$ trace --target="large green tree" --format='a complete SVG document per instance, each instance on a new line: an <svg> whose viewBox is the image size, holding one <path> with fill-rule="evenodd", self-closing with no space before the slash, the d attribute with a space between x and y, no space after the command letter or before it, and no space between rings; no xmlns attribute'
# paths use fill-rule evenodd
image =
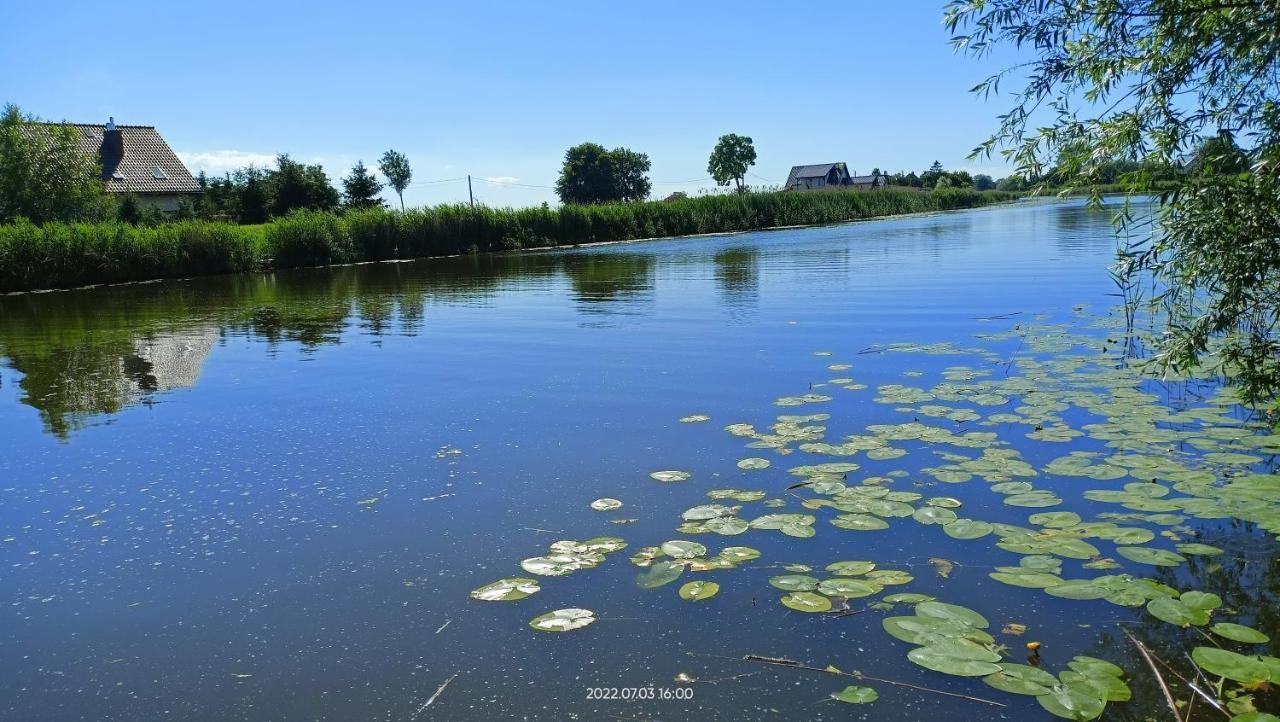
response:
<svg viewBox="0 0 1280 722"><path fill-rule="evenodd" d="M358 161L349 174L342 179L344 190L344 207L358 209L385 206L384 202L378 195L384 186L366 167L362 161Z"/></svg>
<svg viewBox="0 0 1280 722"><path fill-rule="evenodd" d="M647 155L621 147L609 150L598 144L588 142L570 148L566 153L561 173L556 184L556 191L562 202L569 204L590 204L644 200L649 194L651 185L647 175L650 169L650 162Z"/></svg>
<svg viewBox="0 0 1280 722"><path fill-rule="evenodd" d="M394 150L386 150L379 162L379 170L387 180L387 184L396 192L399 199L402 211L404 210L403 192L408 186L412 178L412 171L408 160L406 156Z"/></svg>
<svg viewBox="0 0 1280 722"><path fill-rule="evenodd" d="M718 185L726 186L732 181L736 183L736 190L740 193L745 191L744 178L749 168L754 165L757 157L751 138L731 133L720 137L710 156L708 167L708 172Z"/></svg>
<svg viewBox="0 0 1280 722"><path fill-rule="evenodd" d="M270 207L272 215L279 217L297 209L319 210L324 211L335 209L339 203L339 193L330 182L322 166L318 165L308 165L292 160L288 154L280 154L277 158L277 169L270 175L271 195Z"/></svg>
<svg viewBox="0 0 1280 722"><path fill-rule="evenodd" d="M1275 339L1280 310L1280 4L1270 0L958 0L947 5L945 21L958 48L980 57L1003 45L1019 48L1024 61L981 82L974 91L987 96L1007 91L1001 84L1014 84L1012 105L974 154L1001 153L1023 177L1042 178L1051 165L1059 181L1089 187L1116 161L1137 161L1142 164L1116 178L1135 194L1154 189L1152 168L1182 165L1193 159L1208 171L1175 175L1176 188L1162 194L1159 210L1149 223L1141 224L1125 212L1118 217L1132 240L1120 253L1118 273L1128 289L1141 279L1155 279L1151 300L1164 312L1168 324L1159 341L1157 360L1175 374L1206 363L1240 385L1244 399L1255 403L1274 399L1280 387L1280 343ZM1234 143L1248 147L1248 172L1220 172L1241 169ZM1196 158L1206 136L1231 139L1231 144L1218 143Z"/></svg>
<svg viewBox="0 0 1280 722"><path fill-rule="evenodd" d="M71 125L41 123L37 118L23 115L16 105L7 105L0 116L0 223L22 217L36 223L52 221L77 221L101 219L110 213L111 205L101 174L100 160L79 150L79 132Z"/></svg>

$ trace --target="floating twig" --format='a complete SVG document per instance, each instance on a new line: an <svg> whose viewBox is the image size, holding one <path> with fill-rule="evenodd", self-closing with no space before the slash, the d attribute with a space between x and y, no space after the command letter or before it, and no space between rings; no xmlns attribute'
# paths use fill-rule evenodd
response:
<svg viewBox="0 0 1280 722"><path fill-rule="evenodd" d="M410 720L415 720L436 701L450 683L460 674L456 672L445 680L427 700L424 704L417 709L410 718Z"/></svg>
<svg viewBox="0 0 1280 722"><path fill-rule="evenodd" d="M956 693L868 675L858 672L844 672L833 667L825 668L814 667L795 660L751 654L739 657L688 652L692 656L704 656L734 661L759 663L862 680L874 682L971 701L998 707L1007 707L1006 704L984 698Z"/></svg>
<svg viewBox="0 0 1280 722"><path fill-rule="evenodd" d="M1134 636L1126 628L1122 630L1139 652L1153 673L1165 698L1166 703L1172 714L1175 722L1183 722L1182 716L1170 691L1145 645Z"/></svg>
<svg viewBox="0 0 1280 722"><path fill-rule="evenodd" d="M435 634L439 634L451 623L451 619L447 621L436 630Z"/></svg>
<svg viewBox="0 0 1280 722"><path fill-rule="evenodd" d="M424 497L421 499L423 502L427 502L453 496L456 496L456 493L446 493L428 497Z"/></svg>
<svg viewBox="0 0 1280 722"><path fill-rule="evenodd" d="M560 534L564 534L564 531L551 530L538 528L525 527L521 529L531 531L538 533Z"/></svg>

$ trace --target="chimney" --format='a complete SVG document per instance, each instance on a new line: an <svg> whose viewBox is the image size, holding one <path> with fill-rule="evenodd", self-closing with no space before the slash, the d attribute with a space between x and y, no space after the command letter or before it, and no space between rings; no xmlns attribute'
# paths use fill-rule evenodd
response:
<svg viewBox="0 0 1280 722"><path fill-rule="evenodd" d="M114 122L114 118L110 117L105 127L101 150L103 173L103 177L108 179L112 177L123 158L124 152L123 136L122 131L117 128Z"/></svg>

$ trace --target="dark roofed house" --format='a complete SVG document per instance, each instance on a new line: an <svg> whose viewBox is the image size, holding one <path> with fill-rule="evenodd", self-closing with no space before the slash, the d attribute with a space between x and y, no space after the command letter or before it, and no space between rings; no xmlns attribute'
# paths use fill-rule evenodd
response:
<svg viewBox="0 0 1280 722"><path fill-rule="evenodd" d="M792 167L783 190L796 191L831 188L846 188L860 190L870 190L888 187L888 176L881 173L864 176L851 175L843 162L798 166Z"/></svg>
<svg viewBox="0 0 1280 722"><path fill-rule="evenodd" d="M840 162L822 164L795 166L791 169L783 190L809 190L845 186L850 175L844 162Z"/></svg>
<svg viewBox="0 0 1280 722"><path fill-rule="evenodd" d="M858 190L871 190L889 187L888 176L882 173L875 173L875 174L864 176L850 176L848 186Z"/></svg>
<svg viewBox="0 0 1280 722"><path fill-rule="evenodd" d="M116 125L111 118L107 124L67 124L79 133L79 147L85 154L100 160L102 167L102 177L110 194L135 194L144 207L154 207L166 212L176 212L182 199L192 200L202 192L201 186L153 126ZM55 124L35 123L23 125L27 133L38 132L41 127Z"/></svg>

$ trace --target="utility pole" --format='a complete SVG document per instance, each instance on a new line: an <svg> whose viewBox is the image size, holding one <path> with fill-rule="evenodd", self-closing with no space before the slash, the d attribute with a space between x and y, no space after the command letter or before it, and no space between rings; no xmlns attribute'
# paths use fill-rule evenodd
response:
<svg viewBox="0 0 1280 722"><path fill-rule="evenodd" d="M472 189L472 185L471 176L469 175L467 176L468 184L468 190L470 201L470 205L473 210L474 208L474 197Z"/></svg>

